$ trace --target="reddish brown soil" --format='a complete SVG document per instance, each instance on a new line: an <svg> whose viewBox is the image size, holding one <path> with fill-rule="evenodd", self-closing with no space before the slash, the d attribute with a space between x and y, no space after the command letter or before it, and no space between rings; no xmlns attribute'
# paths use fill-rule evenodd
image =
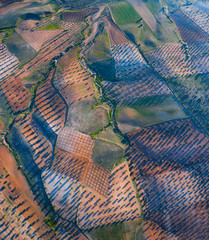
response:
<svg viewBox="0 0 209 240"><path fill-rule="evenodd" d="M25 110L28 106L30 101L31 95L30 90L25 88L24 84L20 78L14 75L6 79L0 83L0 90L2 90L3 95L4 95L9 103L9 104L14 112L17 112Z"/></svg>
<svg viewBox="0 0 209 240"><path fill-rule="evenodd" d="M20 171L14 159L6 147L1 145L0 148L0 173L3 174L1 180L4 184L3 192L12 203L16 210L27 219L28 223L33 225L34 231L36 228L39 235L46 234L54 239L54 235L50 228L46 225L44 221L45 217L41 210L37 204L37 203L33 201L34 197L24 177ZM44 239L48 239L48 236L43 238Z"/></svg>
<svg viewBox="0 0 209 240"><path fill-rule="evenodd" d="M55 85L59 90L62 95L65 99L68 105L81 101L94 95L94 88L92 84L92 78L89 72L84 69L83 68L77 58L78 49L71 51L67 54L61 58L60 58L58 63L59 65L63 70L57 74L55 79L54 80Z"/></svg>
<svg viewBox="0 0 209 240"><path fill-rule="evenodd" d="M35 104L42 116L46 121L50 127L54 132L59 133L62 129L64 127L67 108L64 102L61 97L56 91L52 85L51 81L54 75L55 68L50 73L45 82L37 89L36 94Z"/></svg>
<svg viewBox="0 0 209 240"><path fill-rule="evenodd" d="M0 132L2 132L4 128L4 125L2 121L0 119Z"/></svg>
<svg viewBox="0 0 209 240"><path fill-rule="evenodd" d="M60 173L65 175L78 181L83 182L84 175L87 169L88 164L89 160L85 158L79 157L67 152L63 151L59 149L56 149L56 150L52 166L51 167L52 170Z"/></svg>
<svg viewBox="0 0 209 240"><path fill-rule="evenodd" d="M110 15L105 17L104 17L100 20L102 21L106 24L109 35L110 41L111 41L111 45L123 44L124 43L129 43L128 39L126 37L116 24L115 24Z"/></svg>

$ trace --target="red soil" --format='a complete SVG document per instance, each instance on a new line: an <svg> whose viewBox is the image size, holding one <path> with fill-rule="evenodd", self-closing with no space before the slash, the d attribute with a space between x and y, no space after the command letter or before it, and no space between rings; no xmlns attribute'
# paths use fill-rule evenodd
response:
<svg viewBox="0 0 209 240"><path fill-rule="evenodd" d="M127 39L123 33L116 24L115 24L110 15L105 17L104 17L100 20L102 21L106 24L109 35L110 41L111 41L111 45L123 44L124 43L129 43L128 39Z"/></svg>

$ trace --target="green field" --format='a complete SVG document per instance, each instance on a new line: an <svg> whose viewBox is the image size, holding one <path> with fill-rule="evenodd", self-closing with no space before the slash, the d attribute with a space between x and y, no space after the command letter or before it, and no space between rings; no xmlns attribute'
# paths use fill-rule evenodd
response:
<svg viewBox="0 0 209 240"><path fill-rule="evenodd" d="M97 106L99 107L93 107L98 104L96 98L92 97L85 100L83 100L70 106L67 118L67 126L70 126L77 130L82 132L86 134L91 134L101 130L103 128L109 124L109 122L107 114L107 109L102 105Z"/></svg>
<svg viewBox="0 0 209 240"><path fill-rule="evenodd" d="M46 26L43 27L38 30L52 30L61 29L58 24L52 22Z"/></svg>
<svg viewBox="0 0 209 240"><path fill-rule="evenodd" d="M126 132L143 127L174 119L184 118L187 117L180 106L176 102L172 96L154 96L152 97L148 97L139 100L142 102L144 101L144 105L139 103L123 105L117 108L116 115L116 119L119 127L122 132Z"/></svg>
<svg viewBox="0 0 209 240"><path fill-rule="evenodd" d="M113 15L113 17L116 23L120 25L121 24L135 23L137 21L141 18L134 8L126 1L124 1L120 2L110 3L109 6Z"/></svg>
<svg viewBox="0 0 209 240"><path fill-rule="evenodd" d="M103 227L99 228L88 233L94 240L144 240L143 232L142 227L139 221L132 221L121 223L120 223L109 225L111 226Z"/></svg>
<svg viewBox="0 0 209 240"><path fill-rule="evenodd" d="M17 57L21 64L23 64L27 62L34 57L36 53L35 49L31 47L31 45L26 42L17 32L14 32L8 39L6 44L9 50Z"/></svg>
<svg viewBox="0 0 209 240"><path fill-rule="evenodd" d="M88 52L87 58L90 63L106 59L111 58L110 45L110 44L107 32L105 28L104 28L102 32L96 39L93 46L92 46Z"/></svg>

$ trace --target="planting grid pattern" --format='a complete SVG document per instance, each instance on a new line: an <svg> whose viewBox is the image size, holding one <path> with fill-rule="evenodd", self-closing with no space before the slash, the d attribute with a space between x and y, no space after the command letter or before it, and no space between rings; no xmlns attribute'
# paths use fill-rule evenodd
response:
<svg viewBox="0 0 209 240"><path fill-rule="evenodd" d="M102 195L107 196L109 185L109 178L111 173L106 169L98 165L91 162L90 161L88 168L85 178L84 184L89 187L93 189Z"/></svg>
<svg viewBox="0 0 209 240"><path fill-rule="evenodd" d="M88 159L91 157L93 148L94 146L94 140L89 136L73 129L68 127L65 127L60 133L58 136L57 143L57 147L63 150L71 153L77 155L75 156L80 156Z"/></svg>

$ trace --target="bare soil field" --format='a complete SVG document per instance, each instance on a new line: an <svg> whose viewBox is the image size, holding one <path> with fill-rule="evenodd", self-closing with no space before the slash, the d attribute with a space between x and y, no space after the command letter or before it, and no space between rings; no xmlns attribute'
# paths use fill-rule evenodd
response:
<svg viewBox="0 0 209 240"><path fill-rule="evenodd" d="M27 108L28 108L30 102L31 94L29 89L25 88L24 84L20 78L14 75L10 77L1 82L0 83L1 95L4 95L8 102L14 112L17 112L25 110Z"/></svg>
<svg viewBox="0 0 209 240"><path fill-rule="evenodd" d="M87 16L90 16L88 15L93 14L97 12L98 10L98 8L90 8L86 9L76 12L77 11L73 12L74 11L70 12L64 12L62 15L62 17L63 21L70 22L83 22Z"/></svg>
<svg viewBox="0 0 209 240"><path fill-rule="evenodd" d="M0 119L0 132L2 132L4 128L4 125L2 121Z"/></svg>
<svg viewBox="0 0 209 240"><path fill-rule="evenodd" d="M25 179L22 174L18 168L14 159L5 146L0 146L0 170L3 175L3 179L0 180L4 181L3 192L13 204L16 208L19 213L19 215L23 215L26 220L31 224L33 229L37 230L37 234L44 237L45 233L53 239L55 239L55 235L50 229L44 222L45 216L41 211L37 203L33 201L34 197Z"/></svg>

